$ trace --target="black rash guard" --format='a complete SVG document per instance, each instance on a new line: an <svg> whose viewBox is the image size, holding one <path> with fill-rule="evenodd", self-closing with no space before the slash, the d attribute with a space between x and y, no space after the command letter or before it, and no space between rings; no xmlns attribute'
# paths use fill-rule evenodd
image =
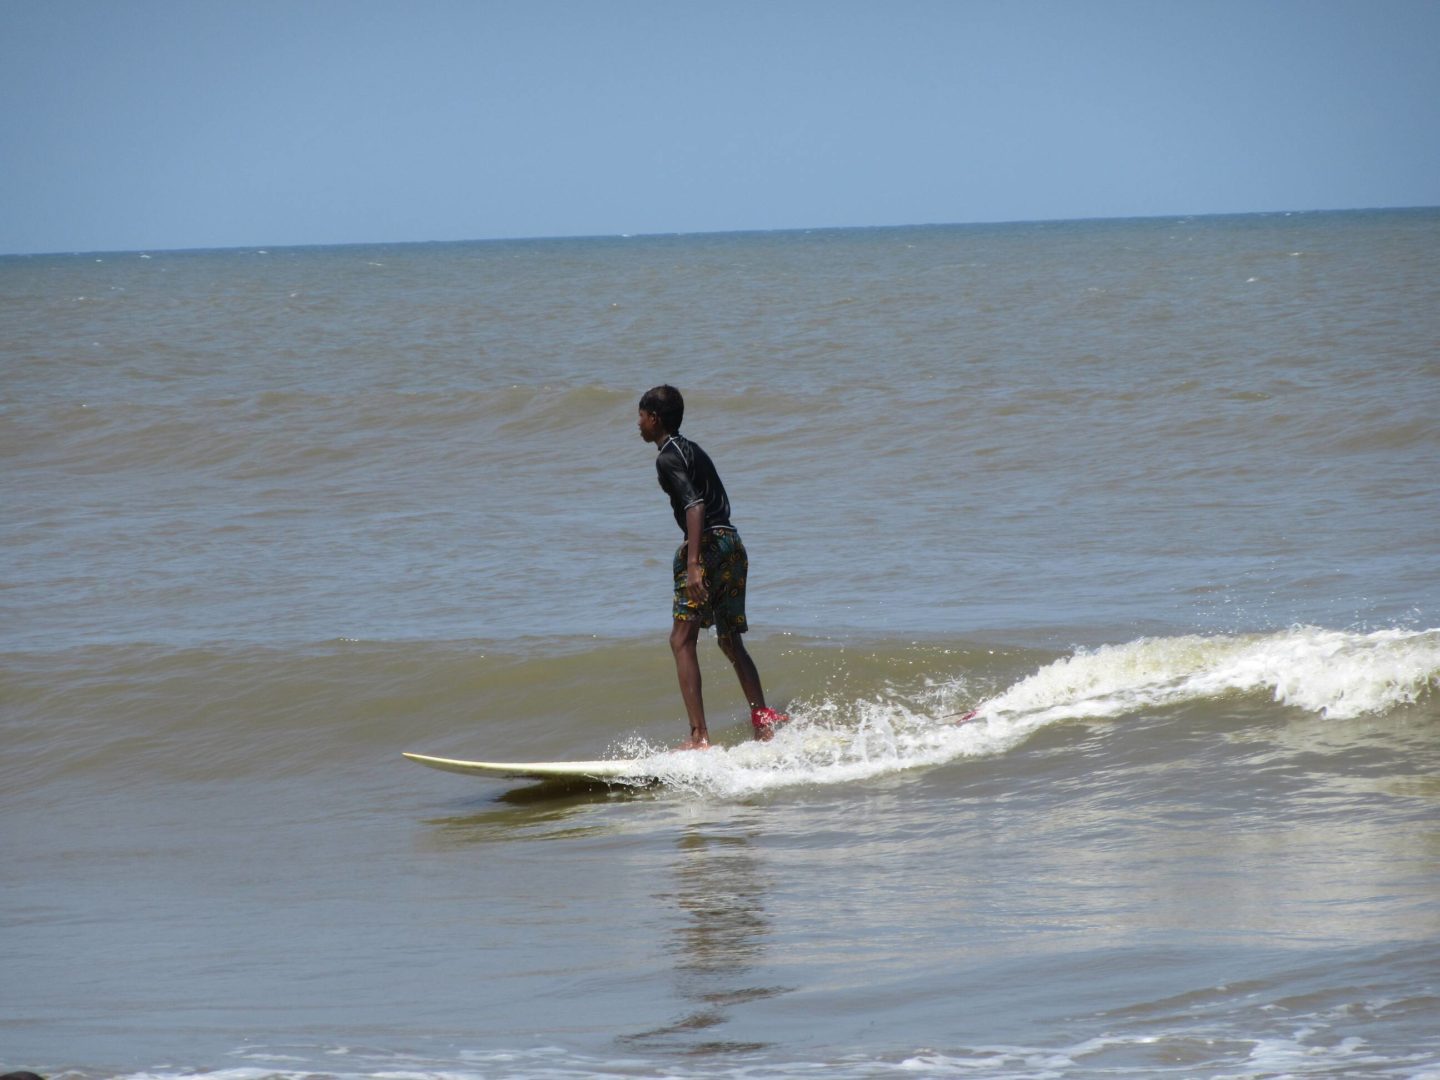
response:
<svg viewBox="0 0 1440 1080"><path fill-rule="evenodd" d="M710 458L699 446L678 435L670 435L655 458L659 484L669 497L676 521L683 534L686 530L685 511L699 501L704 503L703 531L709 531L721 528L733 528L730 521L730 507L726 491Z"/></svg>

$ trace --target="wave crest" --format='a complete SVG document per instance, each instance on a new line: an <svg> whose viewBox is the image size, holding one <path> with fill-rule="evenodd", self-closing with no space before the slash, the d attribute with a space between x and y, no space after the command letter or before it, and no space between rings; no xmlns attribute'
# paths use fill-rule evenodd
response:
<svg viewBox="0 0 1440 1080"><path fill-rule="evenodd" d="M1004 754L1047 726L1069 720L1109 719L1232 695L1268 694L1275 702L1337 720L1384 712L1419 702L1440 685L1440 630L1355 633L1297 626L1284 632L1241 636L1189 636L1138 639L1127 643L1080 650L1047 664L979 705L976 722L957 724L942 712L946 701L956 700L955 685L934 687L934 704L881 699L800 703L792 709L795 721L768 743L751 742L699 752L665 753L641 739L611 749L618 756L642 758L648 772L673 789L737 798L788 786L855 782L905 770Z"/></svg>
<svg viewBox="0 0 1440 1080"><path fill-rule="evenodd" d="M1139 639L1124 644L1079 650L1022 680L985 704L988 715L1045 712L1053 718L1118 716L1141 709L1241 693L1270 692L1276 702L1342 720L1415 703L1440 684L1440 629L1417 631L1387 629L1364 634L1296 626L1280 633L1232 636L1189 636Z"/></svg>

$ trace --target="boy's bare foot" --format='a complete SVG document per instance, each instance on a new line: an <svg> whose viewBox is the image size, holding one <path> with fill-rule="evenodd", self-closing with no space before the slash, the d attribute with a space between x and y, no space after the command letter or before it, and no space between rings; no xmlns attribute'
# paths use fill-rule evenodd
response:
<svg viewBox="0 0 1440 1080"><path fill-rule="evenodd" d="M675 752L691 750L704 750L709 748L708 739L704 738L697 739L688 739L679 746L675 748Z"/></svg>

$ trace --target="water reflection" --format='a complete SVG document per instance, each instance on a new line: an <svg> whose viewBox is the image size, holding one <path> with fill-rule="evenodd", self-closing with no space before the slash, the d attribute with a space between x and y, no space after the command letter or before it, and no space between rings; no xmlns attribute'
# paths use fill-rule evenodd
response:
<svg viewBox="0 0 1440 1080"><path fill-rule="evenodd" d="M774 927L765 905L770 883L748 835L721 831L714 826L689 826L678 839L672 889L654 894L659 904L676 907L684 914L675 925L665 951L673 960L672 978L676 993L685 1004L682 1016L662 1027L621 1037L620 1042L650 1050L703 1054L755 1051L770 1043L705 1037L731 1020L734 1008L787 992L787 987L756 985Z"/></svg>
<svg viewBox="0 0 1440 1080"><path fill-rule="evenodd" d="M475 844L529 842L537 840L568 840L613 832L617 824L610 818L593 812L614 805L654 797L651 788L583 781L549 781L508 790L486 802L483 808L422 821L429 829L417 842L422 850L445 850Z"/></svg>

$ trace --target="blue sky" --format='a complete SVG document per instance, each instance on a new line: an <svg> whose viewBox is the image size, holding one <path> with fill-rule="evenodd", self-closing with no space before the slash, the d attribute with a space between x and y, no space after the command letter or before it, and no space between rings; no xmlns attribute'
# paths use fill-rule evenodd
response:
<svg viewBox="0 0 1440 1080"><path fill-rule="evenodd" d="M816 0L388 0L0 0L0 252L13 253L733 230L1428 205L1440 202L1440 0Z"/></svg>

